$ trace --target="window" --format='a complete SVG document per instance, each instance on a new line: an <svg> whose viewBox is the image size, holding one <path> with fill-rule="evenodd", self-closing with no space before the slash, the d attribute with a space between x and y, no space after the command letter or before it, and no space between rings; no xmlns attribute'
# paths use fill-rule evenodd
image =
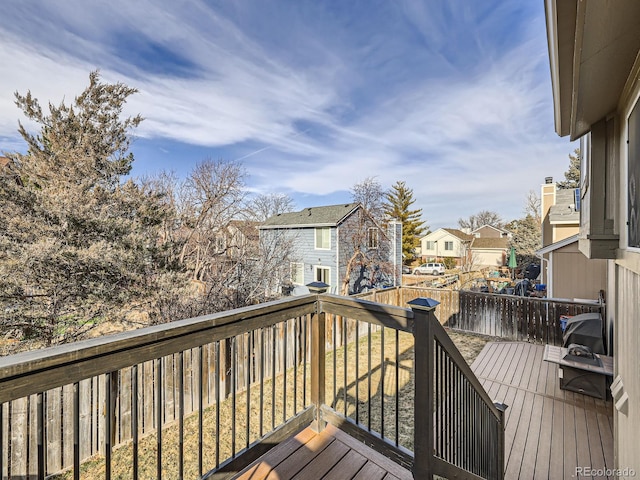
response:
<svg viewBox="0 0 640 480"><path fill-rule="evenodd" d="M367 235L367 244L369 249L377 249L379 244L379 233L378 228L372 227L373 228L368 228Z"/></svg>
<svg viewBox="0 0 640 480"><path fill-rule="evenodd" d="M445 245L444 247L445 251L453 251L453 241L445 241Z"/></svg>
<svg viewBox="0 0 640 480"><path fill-rule="evenodd" d="M315 228L315 249L324 249L329 250L331 247L331 229L327 227L321 228Z"/></svg>
<svg viewBox="0 0 640 480"><path fill-rule="evenodd" d="M426 244L425 249L431 251L431 250L435 250L435 241L427 241L425 242Z"/></svg>
<svg viewBox="0 0 640 480"><path fill-rule="evenodd" d="M640 160L640 101L634 107L628 119L628 148L627 193L627 204L628 246L634 248L640 248Z"/></svg>
<svg viewBox="0 0 640 480"><path fill-rule="evenodd" d="M330 283L330 268L328 267L315 266L314 269L314 281L321 282L322 282L329 285Z"/></svg>
<svg viewBox="0 0 640 480"><path fill-rule="evenodd" d="M304 264L297 262L292 262L290 265L290 275L292 283L298 285L304 285Z"/></svg>

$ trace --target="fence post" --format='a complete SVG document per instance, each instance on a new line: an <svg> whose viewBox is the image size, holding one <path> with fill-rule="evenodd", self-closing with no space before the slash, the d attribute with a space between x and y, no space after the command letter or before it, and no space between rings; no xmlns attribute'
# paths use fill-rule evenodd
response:
<svg viewBox="0 0 640 480"><path fill-rule="evenodd" d="M325 402L325 338L326 332L325 313L321 311L321 304L318 298L316 302L316 313L312 314L311 326L311 401L315 406L316 410L314 414L315 418L311 426L317 433L321 431L325 428L325 423L321 417L321 407Z"/></svg>
<svg viewBox="0 0 640 480"><path fill-rule="evenodd" d="M432 299L418 298L408 302L414 313L414 325L413 323L415 366L414 427L414 463L412 471L414 479L433 479L434 427L434 360L432 322L437 322L435 315L435 307L440 303Z"/></svg>

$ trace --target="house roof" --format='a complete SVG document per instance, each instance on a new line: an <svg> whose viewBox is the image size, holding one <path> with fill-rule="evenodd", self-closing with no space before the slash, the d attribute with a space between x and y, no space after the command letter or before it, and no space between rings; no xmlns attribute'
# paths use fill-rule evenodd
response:
<svg viewBox="0 0 640 480"><path fill-rule="evenodd" d="M298 212L284 213L273 216L268 219L259 227L260 229L281 228L314 227L331 227L339 225L342 221L360 207L359 203L345 204L306 208Z"/></svg>
<svg viewBox="0 0 640 480"><path fill-rule="evenodd" d="M501 233L509 234L510 232L507 230L492 225L486 224L483 225L471 231L471 234L473 234L484 228L490 228L495 230Z"/></svg>
<svg viewBox="0 0 640 480"><path fill-rule="evenodd" d="M557 189L556 194L555 205L551 206L549 212L549 219L551 223L573 223L578 224L580 220L579 212L575 207L575 189Z"/></svg>
<svg viewBox="0 0 640 480"><path fill-rule="evenodd" d="M576 242L578 241L578 234L577 234L564 239L551 244L543 248L536 251L535 254L539 256L546 254Z"/></svg>
<svg viewBox="0 0 640 480"><path fill-rule="evenodd" d="M444 230L453 235L461 240L466 241L471 241L474 237L475 236L466 233L458 229L448 228L442 228L442 230Z"/></svg>
<svg viewBox="0 0 640 480"><path fill-rule="evenodd" d="M243 234L246 238L257 240L259 236L258 233L258 229L260 222L245 220L232 220L229 224L230 226L235 228Z"/></svg>
<svg viewBox="0 0 640 480"><path fill-rule="evenodd" d="M509 238L501 237L488 238L475 238L474 239L471 245L471 249L495 249L506 250L508 247Z"/></svg>

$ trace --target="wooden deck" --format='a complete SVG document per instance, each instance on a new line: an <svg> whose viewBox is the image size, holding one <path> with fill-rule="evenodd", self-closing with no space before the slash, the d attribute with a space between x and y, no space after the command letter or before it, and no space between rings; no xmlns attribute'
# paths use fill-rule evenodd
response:
<svg viewBox="0 0 640 480"><path fill-rule="evenodd" d="M506 479L607 478L576 475L576 467L596 469L614 468L613 455L613 417L612 402L600 400L584 395L559 389L558 365L542 361L544 346L520 342L496 342L487 344L473 364L472 368L491 397L508 405L506 413L505 447Z"/></svg>
<svg viewBox="0 0 640 480"><path fill-rule="evenodd" d="M613 455L613 403L559 389L558 365L543 361L544 346L520 342L493 342L486 345L473 364L472 368L492 398L507 404L505 435L505 479L608 478L591 475L580 475L576 468L601 470L614 468ZM280 444L234 477L242 480L281 479L316 479L409 480L413 478L410 472L337 428L329 425L319 434L308 428Z"/></svg>
<svg viewBox="0 0 640 480"><path fill-rule="evenodd" d="M288 480L292 479L301 480L321 479L326 480L413 480L410 472L332 425L328 425L322 432L316 433L311 428L307 428L296 435L281 443L237 475L234 479L245 480Z"/></svg>

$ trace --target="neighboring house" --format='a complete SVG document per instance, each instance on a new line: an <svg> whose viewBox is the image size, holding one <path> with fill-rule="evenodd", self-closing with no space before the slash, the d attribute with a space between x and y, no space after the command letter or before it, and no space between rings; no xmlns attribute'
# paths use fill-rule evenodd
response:
<svg viewBox="0 0 640 480"><path fill-rule="evenodd" d="M603 259L589 259L581 253L578 247L578 234L554 243L537 251L536 255L543 260L541 271L542 276L541 283L547 284L547 298L580 299L599 300L601 291L607 290L607 262Z"/></svg>
<svg viewBox="0 0 640 480"><path fill-rule="evenodd" d="M490 225L483 225L470 232L470 234L477 238L512 238L512 233L506 230Z"/></svg>
<svg viewBox="0 0 640 480"><path fill-rule="evenodd" d="M225 250L226 256L233 259L256 255L259 249L259 233L258 229L260 222L240 220L232 220L223 231L219 232L215 239L219 250Z"/></svg>
<svg viewBox="0 0 640 480"><path fill-rule="evenodd" d="M324 282L330 286L330 293L357 293L367 288L401 285L402 245L402 227L400 222L391 222L387 230L380 226L367 214L360 203L346 204L307 208L298 212L279 214L268 219L259 229L261 238L265 239L276 236L284 236L291 241L292 257L289 278L283 279L283 283L289 282L294 285L304 285L314 282Z"/></svg>
<svg viewBox="0 0 640 480"><path fill-rule="evenodd" d="M548 177L545 184L541 188L542 245L544 247L577 234L579 230L580 217L579 210L580 200L579 189L568 189L558 188L551 177Z"/></svg>
<svg viewBox="0 0 640 480"><path fill-rule="evenodd" d="M440 228L426 235L420 239L422 261L433 259L440 261L444 258L451 258L455 259L457 265L462 264L467 256L470 244L474 237L458 229L444 228Z"/></svg>
<svg viewBox="0 0 640 480"><path fill-rule="evenodd" d="M609 339L613 338L614 376L611 392L614 406L614 469L640 472L640 456L637 451L640 437L640 97L640 2L633 0L612 2L575 0L546 0L545 5L555 116L555 129L559 135L581 140L581 213L578 248L587 258L607 261L606 315L606 329Z"/></svg>
<svg viewBox="0 0 640 480"><path fill-rule="evenodd" d="M470 254L472 266L476 268L481 267L498 267L506 265L507 259L509 237L478 237L473 239L470 248Z"/></svg>

